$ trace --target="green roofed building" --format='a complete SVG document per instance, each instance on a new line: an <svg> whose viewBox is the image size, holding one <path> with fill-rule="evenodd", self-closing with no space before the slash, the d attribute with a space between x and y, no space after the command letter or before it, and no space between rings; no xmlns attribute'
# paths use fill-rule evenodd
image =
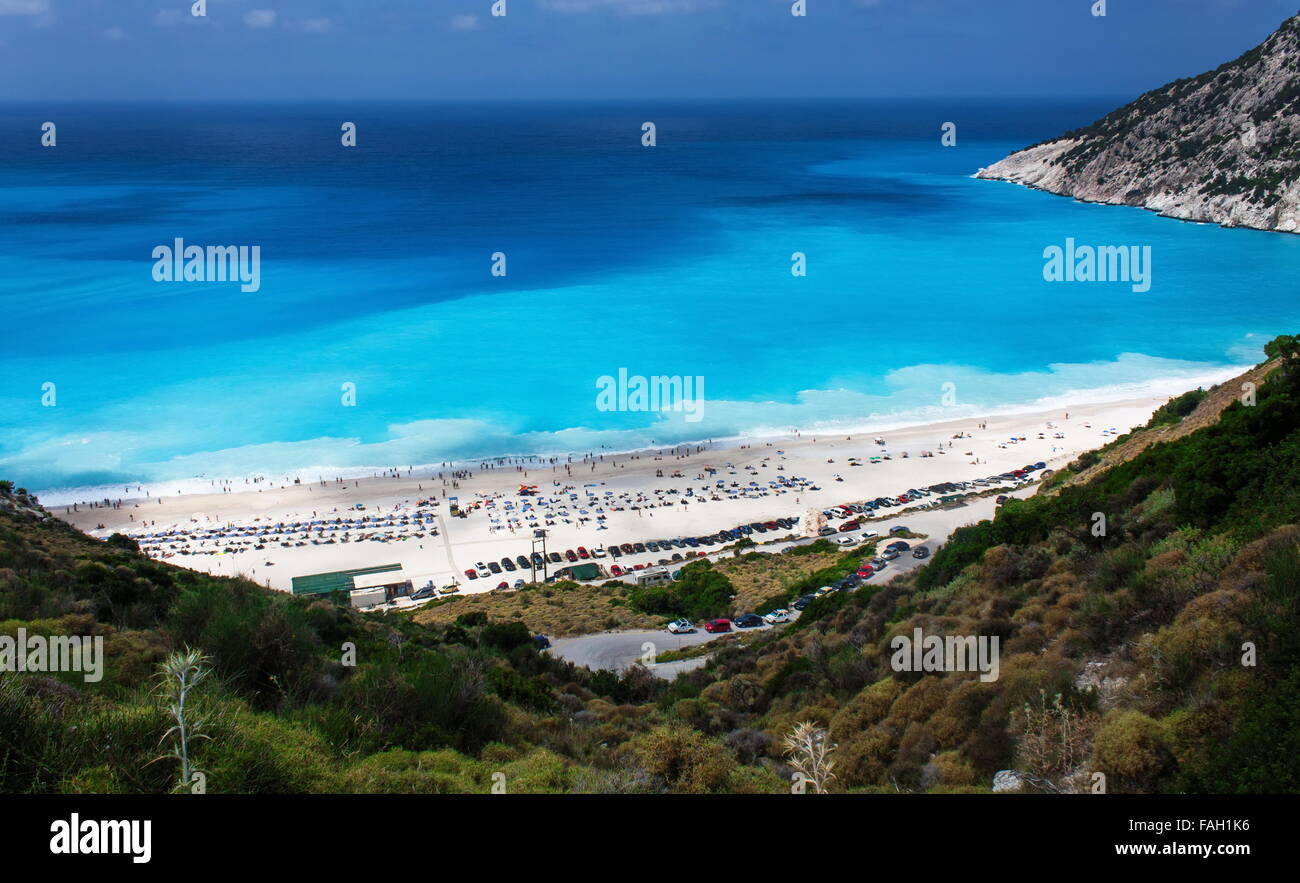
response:
<svg viewBox="0 0 1300 883"><path fill-rule="evenodd" d="M600 578L601 574L599 566L593 563L574 564L567 568L572 579L579 580L592 580Z"/></svg>
<svg viewBox="0 0 1300 883"><path fill-rule="evenodd" d="M392 564L365 568L309 575L292 578L292 591L293 595L327 593L337 591L351 592L354 588L353 577L402 570L401 564Z"/></svg>

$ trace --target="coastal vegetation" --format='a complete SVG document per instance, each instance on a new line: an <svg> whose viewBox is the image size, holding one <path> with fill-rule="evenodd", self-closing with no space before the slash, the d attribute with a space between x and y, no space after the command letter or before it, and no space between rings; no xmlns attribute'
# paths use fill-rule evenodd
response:
<svg viewBox="0 0 1300 883"><path fill-rule="evenodd" d="M1234 399L1204 418L1212 391L1177 398L1144 428L1102 450L1092 471L1024 500L1009 499L991 520L959 529L918 572L814 600L792 626L715 646L705 666L667 683L636 666L622 675L576 668L536 649L534 612L555 601L586 605L623 625L656 624L675 615L714 615L781 601L824 584L865 555L818 542L781 557L752 554L684 567L682 580L662 589L566 584L440 604L413 615L360 614L339 598L302 598L149 560L123 544L95 541L43 513L32 497L0 484L0 632L103 637L106 657L103 680L89 683L78 674L0 673L0 790L7 792L168 792L178 787L178 754L185 773L202 772L207 792L486 792L499 785L511 792L788 793L800 775L810 791L947 792L1004 790L1073 791L1095 787L1095 773L1112 792L1284 792L1300 787L1300 347L1289 335L1268 344L1269 370L1252 399ZM919 628L928 634L997 636L1001 675L987 683L974 672L899 672L890 667L890 640ZM175 691L159 688L160 666L185 672L189 660L205 673L187 687L185 720L202 722L200 738L176 741Z"/></svg>

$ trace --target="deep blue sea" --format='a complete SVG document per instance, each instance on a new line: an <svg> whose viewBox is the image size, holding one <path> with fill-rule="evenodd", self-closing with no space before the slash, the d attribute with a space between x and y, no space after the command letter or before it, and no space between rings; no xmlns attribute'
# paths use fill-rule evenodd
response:
<svg viewBox="0 0 1300 883"><path fill-rule="evenodd" d="M1300 237L1177 222L1138 209L1095 206L970 176L1011 151L1097 119L1124 98L1073 103L754 102L670 104L152 104L0 106L0 297L6 334L0 353L0 475L36 490L258 475L316 475L516 453L581 453L795 428L861 427L1169 389L1257 359L1270 336L1299 330ZM152 249L180 238L190 244L261 246L261 290L248 294L230 282L154 282ZM1043 249L1068 239L1095 245L1150 246L1153 285L1045 282ZM623 369L634 374L704 377L704 418L596 409L596 379ZM340 146L342 122L358 124L358 147ZM41 123L57 123L57 147L40 146ZM957 147L940 145L943 122L957 123ZM657 147L641 146L642 122L657 124ZM807 255L807 276L791 275L792 253ZM491 275L493 253L506 253L507 276ZM342 406L342 384L355 384L355 407ZM54 383L54 406L42 403L45 383Z"/></svg>

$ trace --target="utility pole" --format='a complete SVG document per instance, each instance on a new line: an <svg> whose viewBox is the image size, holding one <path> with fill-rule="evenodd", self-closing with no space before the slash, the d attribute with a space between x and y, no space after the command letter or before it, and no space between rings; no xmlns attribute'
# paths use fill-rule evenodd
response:
<svg viewBox="0 0 1300 883"><path fill-rule="evenodd" d="M532 555L530 555L530 562L532 566L532 581L536 583L537 564L535 555L536 556L539 544L541 548L542 570L544 581L547 576L548 564L546 545L547 531L544 529L534 529L532 543Z"/></svg>

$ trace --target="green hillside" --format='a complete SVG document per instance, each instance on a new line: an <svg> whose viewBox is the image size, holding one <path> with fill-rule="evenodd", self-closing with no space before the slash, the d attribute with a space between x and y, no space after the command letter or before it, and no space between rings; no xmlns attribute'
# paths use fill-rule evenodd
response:
<svg viewBox="0 0 1300 883"><path fill-rule="evenodd" d="M990 791L999 770L1028 790L1067 791L1095 788L1099 772L1111 792L1267 792L1300 790L1300 346L1286 336L1268 345L1278 365L1251 405L1235 402L1201 430L1149 446L1086 481L1002 506L995 519L962 529L917 574L818 600L794 626L718 650L707 667L667 684L637 669L622 677L579 670L537 651L523 624L491 621L480 611L451 622L417 624L408 616L359 615L339 596L297 597L148 560L122 537L101 543L46 515L28 495L0 482L0 632L103 636L108 662L103 680L89 684L78 674L0 673L0 792L166 792L179 787L174 734L158 670L171 653L189 647L205 654L212 674L192 692L189 713L199 728L187 747L210 792L382 791L389 792L529 791L779 792L820 753L819 782L838 791ZM975 674L894 672L889 641L916 628L928 634L998 636L1000 677L986 684ZM828 566L826 555L801 552L779 562L753 552L728 563L727 574L779 573L785 591L797 591ZM725 599L727 576L716 571L690 584ZM1166 409L1148 432L1176 423L1196 405L1185 401ZM801 723L813 749L791 752L786 741Z"/></svg>

